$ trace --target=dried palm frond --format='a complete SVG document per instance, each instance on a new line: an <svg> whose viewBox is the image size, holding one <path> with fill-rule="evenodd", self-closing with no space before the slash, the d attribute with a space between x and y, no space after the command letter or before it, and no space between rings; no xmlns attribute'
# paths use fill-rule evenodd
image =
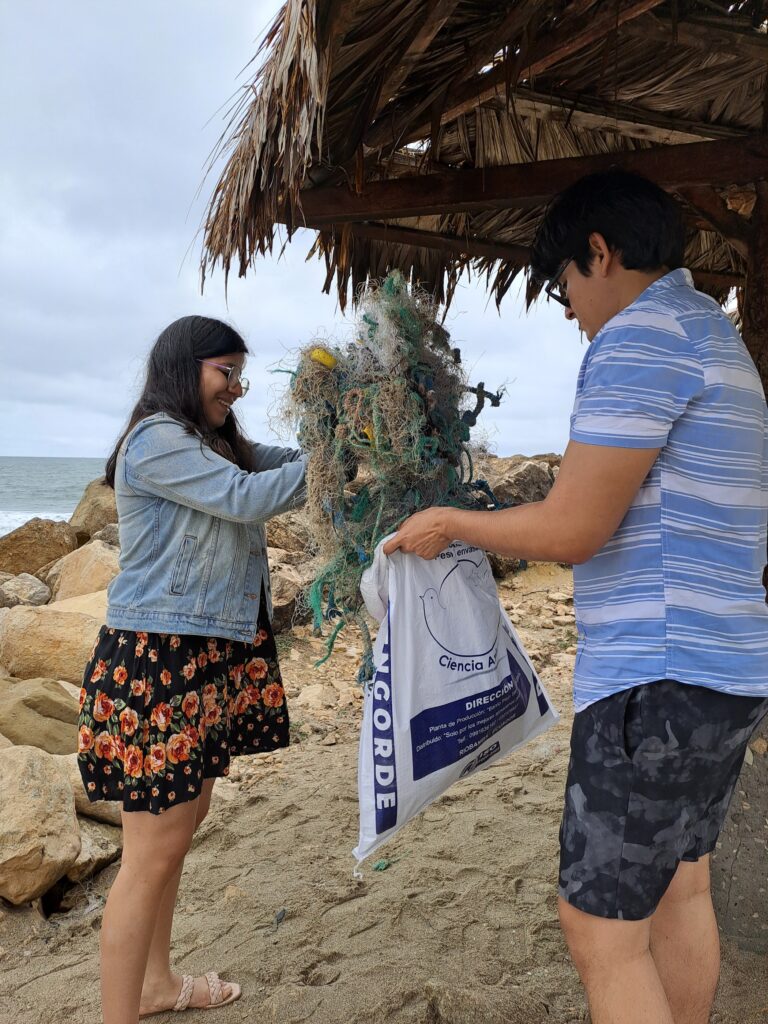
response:
<svg viewBox="0 0 768 1024"><path fill-rule="evenodd" d="M233 258L237 257L241 276L256 253L271 251L274 225L287 215L296 220L299 193L311 164L321 150L329 76L328 56L317 44L317 0L287 0L261 43L257 56L264 55L264 60L231 109L229 122L209 161L209 170L224 154L230 154L211 199L205 221L203 272L220 261L227 277Z"/></svg>
<svg viewBox="0 0 768 1024"><path fill-rule="evenodd" d="M741 33L756 54L767 41L763 0L663 0L634 24L569 52L534 75L526 68L569 23L587 23L620 0L442 0L446 17L430 39L419 37L428 4L412 0L287 0L258 50L263 63L237 100L210 164L228 157L211 199L205 223L203 271L220 263L227 275L234 260L243 276L256 255L271 251L277 224L302 224L300 190L320 186L356 189L371 181L452 168L472 168L622 152L664 142L737 137L762 130L766 91L766 63L718 41L727 30ZM462 273L480 272L499 303L523 268L520 260L470 255L457 240L451 249L382 240L340 225L319 230L310 254L325 259L325 291L335 288L342 307L368 283L396 268L440 302L450 302ZM542 209L496 208L479 212L389 219L389 224L464 240L478 239L509 246L529 246ZM718 274L744 275L743 261L720 235L693 225L686 255L693 268ZM710 47L676 42L673 26L691 18L714 41ZM463 104L459 113L444 117L447 99L460 84L470 96L477 85L478 97ZM322 28L343 10L346 20L333 45ZM489 68L496 70L497 87L479 95ZM729 291L722 282L707 288L720 299ZM530 284L527 297L534 299L538 288Z"/></svg>

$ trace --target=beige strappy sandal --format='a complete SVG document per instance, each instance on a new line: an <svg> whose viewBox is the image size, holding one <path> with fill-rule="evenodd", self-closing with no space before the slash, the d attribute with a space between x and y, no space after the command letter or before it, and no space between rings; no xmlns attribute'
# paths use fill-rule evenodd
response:
<svg viewBox="0 0 768 1024"><path fill-rule="evenodd" d="M195 1010L199 1009L204 1010L216 1009L230 1004L239 999L242 993L241 987L235 983L227 981L223 983L216 972L211 971L204 974L209 990L209 1004L198 1007L190 1007L190 1002L193 997L195 977L190 975L183 975L181 988L175 1005L166 1009L154 1011L140 1015L140 1019L168 1012L181 1012L191 1009ZM228 985L231 990L229 995L224 999L224 984Z"/></svg>

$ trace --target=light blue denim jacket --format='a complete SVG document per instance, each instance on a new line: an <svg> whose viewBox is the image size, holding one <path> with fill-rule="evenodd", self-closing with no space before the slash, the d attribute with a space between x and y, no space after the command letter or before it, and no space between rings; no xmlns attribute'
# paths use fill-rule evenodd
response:
<svg viewBox="0 0 768 1024"><path fill-rule="evenodd" d="M120 572L108 589L107 626L132 630L201 635L248 641L254 638L263 586L270 618L272 611L264 522L273 516L301 504L305 498L306 457L300 450L253 444L255 472L248 473L201 444L200 439L186 433L182 425L166 414L156 414L139 422L123 443L117 460L115 484L121 550Z"/></svg>

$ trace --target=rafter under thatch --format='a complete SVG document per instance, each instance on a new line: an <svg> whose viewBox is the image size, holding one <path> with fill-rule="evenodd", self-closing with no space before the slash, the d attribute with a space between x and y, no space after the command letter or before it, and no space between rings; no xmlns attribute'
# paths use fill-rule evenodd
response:
<svg viewBox="0 0 768 1024"><path fill-rule="evenodd" d="M464 212L478 209L537 206L545 203L579 177L617 166L615 153L492 167L481 170L457 170L371 182L360 193L346 188L309 189L301 194L301 206L306 220L314 225ZM768 173L768 138L755 136L743 141L721 141L649 148L622 155L621 166L646 176L666 189L679 189L691 186L735 184L752 181Z"/></svg>

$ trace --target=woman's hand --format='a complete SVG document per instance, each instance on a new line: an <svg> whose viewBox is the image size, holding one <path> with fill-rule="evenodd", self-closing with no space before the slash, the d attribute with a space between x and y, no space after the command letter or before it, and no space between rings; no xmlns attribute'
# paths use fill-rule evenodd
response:
<svg viewBox="0 0 768 1024"><path fill-rule="evenodd" d="M413 553L424 559L433 559L450 544L454 538L450 535L449 519L451 508L433 507L412 515L402 524L395 536L388 541L382 549L387 556L398 549L406 553Z"/></svg>

